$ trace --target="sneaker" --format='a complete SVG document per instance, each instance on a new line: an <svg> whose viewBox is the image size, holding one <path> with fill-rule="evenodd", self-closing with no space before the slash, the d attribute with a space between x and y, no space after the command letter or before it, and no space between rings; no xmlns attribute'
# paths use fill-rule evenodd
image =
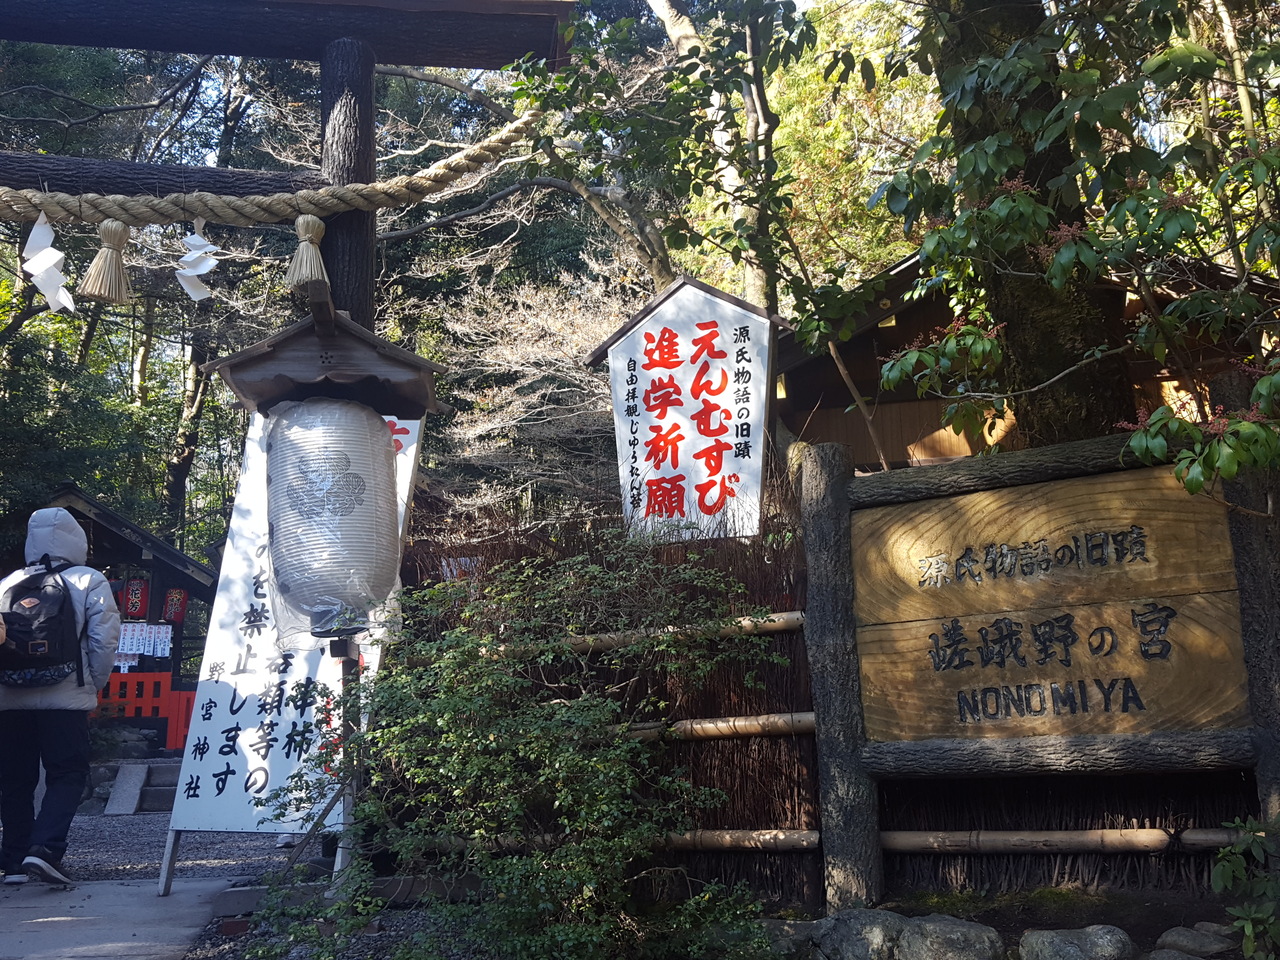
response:
<svg viewBox="0 0 1280 960"><path fill-rule="evenodd" d="M55 857L46 847L37 846L32 848L29 854L21 864L30 878L56 884L69 884L73 882L62 870L60 858Z"/></svg>
<svg viewBox="0 0 1280 960"><path fill-rule="evenodd" d="M25 872L19 872L12 870L7 870L4 872L3 885L17 885L27 883L29 879Z"/></svg>

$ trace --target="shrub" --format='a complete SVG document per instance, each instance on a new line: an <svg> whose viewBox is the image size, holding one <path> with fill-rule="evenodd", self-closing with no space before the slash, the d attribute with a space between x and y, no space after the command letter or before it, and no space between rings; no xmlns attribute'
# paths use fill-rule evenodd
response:
<svg viewBox="0 0 1280 960"><path fill-rule="evenodd" d="M1277 903L1280 899L1280 880L1271 865L1277 853L1275 837L1276 823L1260 823L1251 817L1245 821L1238 820L1223 825L1239 830L1240 834L1232 844L1221 849L1211 877L1213 891L1225 893L1238 900L1239 904L1226 908L1234 918L1233 925L1243 933L1242 954L1248 960L1276 960L1280 939L1280 918L1276 914Z"/></svg>
<svg viewBox="0 0 1280 960"><path fill-rule="evenodd" d="M760 945L750 929L755 907L744 893L698 884L661 864L660 847L667 832L688 829L694 812L717 803L716 793L698 789L664 763L660 745L626 735L630 724L663 720L672 695L704 679L720 664L736 660L746 669L763 656L764 637L716 638L718 629L741 601L742 589L702 555L609 535L588 553L563 560L533 559L505 563L467 581L433 586L404 597L404 633L360 706L372 719L359 747L369 772L357 811L363 836L392 851L405 871L431 871L480 884L473 901L453 907L474 945L501 958L681 958L749 956ZM567 637L622 632L635 634L614 649L576 652ZM424 941L413 956L431 951Z"/></svg>

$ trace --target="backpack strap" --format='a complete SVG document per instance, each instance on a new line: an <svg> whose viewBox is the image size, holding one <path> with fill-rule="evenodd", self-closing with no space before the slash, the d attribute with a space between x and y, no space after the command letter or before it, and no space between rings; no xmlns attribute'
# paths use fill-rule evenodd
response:
<svg viewBox="0 0 1280 960"><path fill-rule="evenodd" d="M80 688L85 686L84 669L84 660L86 653L85 647L88 634L87 611L85 622L80 634L80 639L77 652L76 665L77 684Z"/></svg>
<svg viewBox="0 0 1280 960"><path fill-rule="evenodd" d="M85 646L88 635L87 610L85 610L85 623L80 632L76 661L76 669L77 683L79 687L85 686L84 669ZM61 576L62 572L75 565L69 561L55 566L49 554L45 553L38 562L44 565L47 573L53 573L58 574L64 585L64 591L68 591L69 586ZM75 616L74 609L71 614Z"/></svg>

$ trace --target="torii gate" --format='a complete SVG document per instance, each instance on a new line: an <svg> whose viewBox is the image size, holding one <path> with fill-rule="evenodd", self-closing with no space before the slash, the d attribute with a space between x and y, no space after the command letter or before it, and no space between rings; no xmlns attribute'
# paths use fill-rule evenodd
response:
<svg viewBox="0 0 1280 960"><path fill-rule="evenodd" d="M322 162L320 175L307 172L281 173L72 159L0 151L0 186L65 192L161 196L177 192L244 196L374 181L374 69L376 62L495 70L528 54L553 61L562 55L560 29L573 13L574 0L135 0L123 5L74 0L22 0L0 16L0 39L42 43L318 61L321 79ZM375 213L355 210L330 217L321 250L333 288L334 305L365 329L372 329L375 250Z"/></svg>
<svg viewBox="0 0 1280 960"><path fill-rule="evenodd" d="M575 0L131 0L127 5L94 3L87 0L23 0L0 16L0 40L316 61L320 64L322 152L321 172L283 173L81 160L0 151L0 189L71 194L71 217L79 194L153 198L204 193L232 199L374 182L374 69L377 62L495 70L528 54L554 62L561 54L561 28L574 12ZM333 291L308 289L317 331L333 333L335 307L361 328L372 331L374 310L375 212L357 209L330 216L320 248ZM171 829L161 869L160 896L168 894L182 830ZM507 127L505 144L520 138L519 123ZM344 662L343 677L352 670L349 658ZM425 388L430 399L430 372Z"/></svg>

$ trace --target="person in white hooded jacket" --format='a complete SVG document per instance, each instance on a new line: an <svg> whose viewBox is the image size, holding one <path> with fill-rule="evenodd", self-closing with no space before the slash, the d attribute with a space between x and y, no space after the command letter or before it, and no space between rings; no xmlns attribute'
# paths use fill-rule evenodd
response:
<svg viewBox="0 0 1280 960"><path fill-rule="evenodd" d="M24 556L29 566L0 579L0 594L24 576L45 571L43 557L55 565L72 564L60 572L68 588L82 642L83 684L77 670L54 685L39 687L0 687L0 847L5 885L25 882L29 876L54 883L71 882L62 867L69 829L89 776L88 714L97 706L97 695L109 680L120 636L120 614L105 575L87 565L87 538L71 513L61 507L37 510L29 520ZM33 802L42 765L45 773L45 793L37 816Z"/></svg>

